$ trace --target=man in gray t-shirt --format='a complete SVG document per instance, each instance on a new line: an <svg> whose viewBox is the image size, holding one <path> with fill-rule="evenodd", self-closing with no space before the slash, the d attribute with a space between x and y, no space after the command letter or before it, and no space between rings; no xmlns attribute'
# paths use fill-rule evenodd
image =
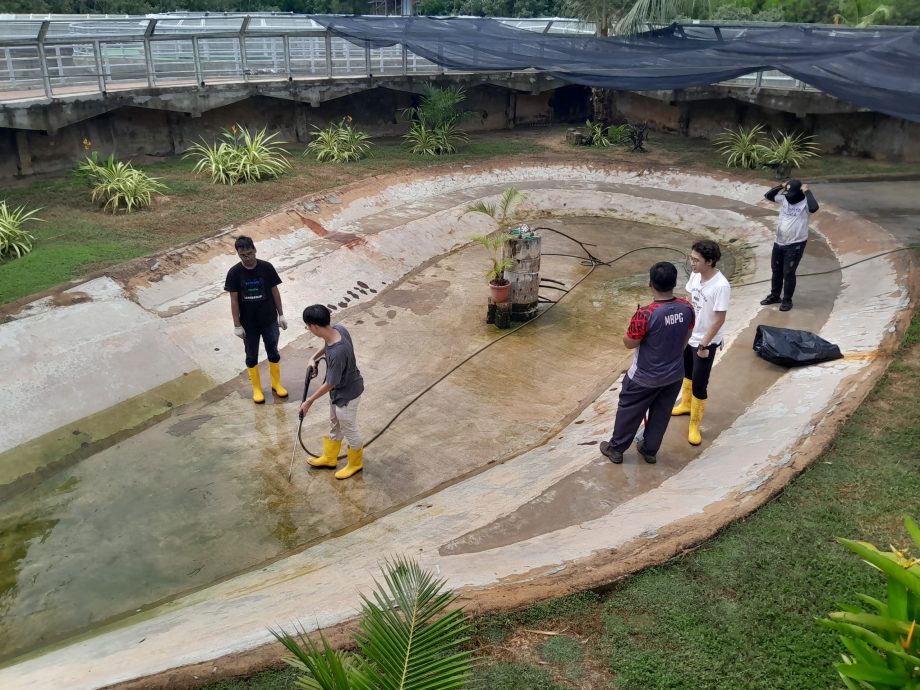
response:
<svg viewBox="0 0 920 690"><path fill-rule="evenodd" d="M323 438L323 453L320 457L307 460L312 467L336 468L343 438L347 441L347 465L335 473L336 479L347 479L363 468L363 444L357 426L357 407L364 389L364 382L357 364L351 337L346 328L340 325L331 325L331 313L325 305L316 304L306 308L303 313L303 319L309 331L323 340L323 344L310 358L308 366L315 369L317 359L325 354L327 365L326 378L320 388L306 399L301 407L301 415L305 415L316 400L328 393L330 397L330 435Z"/></svg>

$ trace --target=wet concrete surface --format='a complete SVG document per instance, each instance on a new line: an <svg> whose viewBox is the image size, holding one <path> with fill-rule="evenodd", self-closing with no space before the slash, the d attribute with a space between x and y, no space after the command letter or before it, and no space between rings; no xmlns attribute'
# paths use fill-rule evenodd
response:
<svg viewBox="0 0 920 690"><path fill-rule="evenodd" d="M776 306L761 309L754 322L732 340L738 345L718 354L709 386L709 396L715 403L708 407L702 427L703 443L696 448L686 441L688 416L672 418L656 464L649 465L632 449L627 452L622 465L615 466L599 453L596 461L571 474L510 514L445 545L438 551L443 555L470 553L506 546L555 529L577 524L605 515L617 506L658 486L701 454L722 431L730 426L761 394L781 377L787 370L750 355L758 324L816 331L821 329L831 311L841 280L839 273L808 278L805 274L833 269L839 265L826 243L819 238L810 242L800 269L801 275L795 309L788 313L780 313ZM597 447L598 439L585 440L585 444ZM734 289L757 290L757 286L738 287ZM745 371L743 376L724 373Z"/></svg>
<svg viewBox="0 0 920 690"><path fill-rule="evenodd" d="M814 183L810 185L819 203L830 203L837 207L876 223L885 229L904 245L920 245L920 211L918 207L917 198L920 191L920 181L893 181L879 180L874 182Z"/></svg>
<svg viewBox="0 0 920 690"><path fill-rule="evenodd" d="M738 287L733 295L730 344L716 363L702 446L692 451L683 439L687 419L674 420L659 465L650 468L629 452L622 468L601 460L596 448L612 424L618 380L630 357L618 343L634 304L645 300L645 270L656 259L683 260L671 253L640 252L614 267L591 271L576 259L546 256L543 275L578 287L542 319L498 342L438 384L367 450L365 472L344 483L307 467L299 450L293 485L286 482L304 363L315 344L292 328L284 335L282 372L292 399L251 405L246 377L221 374L238 368L241 355L212 332L227 325L226 306L213 296L213 277L225 269L206 257L224 252L217 246L202 249L201 262L149 285L139 278L132 297L152 313L169 316L169 334L201 368L222 383L191 403L80 459L2 503L0 605L4 618L3 653L42 646L44 655L0 670L0 686L57 688L64 677L94 688L264 645L268 626L297 616L308 628L347 620L379 557L391 552L417 553L455 586L524 593L530 580L552 581L553 595L616 578L618 563L648 563L648 556L630 561L628 545L656 539L680 519L720 525L769 495L776 473L796 458L792 450L814 437L815 423L847 404L835 392L852 390L877 356L880 333L893 332L892 315L904 302L898 269L886 259L838 274L801 280L793 313L757 308L764 286ZM296 300L342 303L369 389L361 409L362 428L369 437L388 422L403 404L499 333L483 324L485 255L479 248L450 251L489 225L462 212L467 201L514 185L535 192L521 208L536 218L544 208L562 212L558 225L602 246L594 252L606 259L636 245L663 244L687 249L691 234L719 233L736 241L737 283L764 278L774 208L755 204L762 192L742 183L623 171L524 168L490 169L388 186L377 198L358 188L323 224L324 238L275 219L268 226L281 233L258 243L283 257L286 295ZM847 360L784 375L753 357L748 340L758 322L799 325L826 333L846 346ZM872 224L831 213L820 216L837 257L861 258L886 245ZM814 240L800 272L834 266L829 248ZM326 412L318 404L304 424L304 441L317 448ZM84 630L87 639L48 653L48 642ZM559 238L547 241L544 252L572 253L577 247ZM615 219L627 217L677 225L683 232ZM451 252L390 283L434 253ZM578 218L593 212L609 217L601 222ZM318 238L304 246L300 232Z"/></svg>
<svg viewBox="0 0 920 690"><path fill-rule="evenodd" d="M286 479L293 438L291 410L302 389L301 369L316 343L303 339L283 349L282 372L292 397L254 407L242 378L171 414L164 420L5 500L0 534L4 535L3 561L0 565L4 630L0 637L0 655L7 657L48 643L271 560L417 500L443 486L544 442L620 375L629 354L612 345L639 301L647 301L647 267L661 258L683 262L678 253L639 251L613 266L590 269L574 257L545 256L541 274L568 287L584 279L557 307L477 355L411 406L366 451L364 472L343 483L327 472L308 469L299 448L292 485ZM361 425L368 439L422 390L481 347L504 335L484 322L486 289L479 275L486 260L482 248L473 247L442 258L409 275L406 280L346 316L368 387L361 406ZM598 256L611 257L644 245L652 232L657 243L685 251L690 237L680 231L620 221L567 219L545 222L587 243ZM305 421L302 436L309 448L319 449L327 408L319 402ZM544 239L545 253L579 253L578 245L551 232ZM560 299L560 291L544 291L545 298Z"/></svg>

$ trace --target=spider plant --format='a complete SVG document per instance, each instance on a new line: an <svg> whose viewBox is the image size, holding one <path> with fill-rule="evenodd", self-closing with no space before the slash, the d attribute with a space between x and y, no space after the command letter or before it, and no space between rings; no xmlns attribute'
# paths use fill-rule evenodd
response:
<svg viewBox="0 0 920 690"><path fill-rule="evenodd" d="M28 211L23 206L13 209L5 200L0 202L0 260L19 258L30 252L33 246L35 239L31 233L23 229L23 225L29 220L43 222L34 216L40 209Z"/></svg>
<svg viewBox="0 0 920 690"><path fill-rule="evenodd" d="M278 177L290 170L291 166L286 157L282 141L273 141L277 133L269 135L264 128L253 134L246 128L235 125L221 134L223 141L215 142L210 144L204 141L192 145L186 152L185 156L199 159L193 170L196 174L205 173L209 175L212 182L231 185L242 182L251 182Z"/></svg>
<svg viewBox="0 0 920 690"><path fill-rule="evenodd" d="M588 119L585 124L585 135L588 139L588 145L595 147L600 147L604 148L614 146L625 143L627 139L629 124L613 125L606 127L601 123L598 123Z"/></svg>
<svg viewBox="0 0 920 690"><path fill-rule="evenodd" d="M148 207L152 201L153 194L161 194L167 188L156 179L133 167L132 163L115 160L114 155L110 155L104 163L99 163L98 153L94 152L76 167L74 173L92 187L92 200L102 202L103 209L115 213L121 210L129 212L135 209Z"/></svg>
<svg viewBox="0 0 920 690"><path fill-rule="evenodd" d="M759 141L764 129L763 125L758 124L747 130L740 126L737 130L727 129L720 135L715 138L715 143L718 151L726 160L726 167L738 167L752 169L759 167L762 161L763 147Z"/></svg>
<svg viewBox="0 0 920 690"><path fill-rule="evenodd" d="M341 122L322 129L314 125L316 132L312 141L307 146L303 156L314 156L319 162L347 162L363 158L370 149L369 137L366 133L355 130L351 125L351 117L345 117Z"/></svg>
<svg viewBox="0 0 920 690"><path fill-rule="evenodd" d="M758 155L761 163L789 168L801 167L802 162L810 158L819 156L820 146L813 141L815 136L801 133L795 135L779 132L766 143L758 146Z"/></svg>

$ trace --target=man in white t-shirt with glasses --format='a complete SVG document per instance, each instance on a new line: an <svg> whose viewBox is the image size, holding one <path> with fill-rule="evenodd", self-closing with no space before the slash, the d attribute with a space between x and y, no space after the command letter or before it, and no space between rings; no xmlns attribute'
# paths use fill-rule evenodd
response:
<svg viewBox="0 0 920 690"><path fill-rule="evenodd" d="M672 411L672 416L690 415L688 438L689 444L698 445L702 442L701 423L708 398L708 384L713 363L716 353L723 343L723 330L731 294L730 283L716 266L721 257L719 244L710 240L700 240L693 244L690 255L691 275L686 286L696 317L693 331L683 354L684 374L680 401Z"/></svg>

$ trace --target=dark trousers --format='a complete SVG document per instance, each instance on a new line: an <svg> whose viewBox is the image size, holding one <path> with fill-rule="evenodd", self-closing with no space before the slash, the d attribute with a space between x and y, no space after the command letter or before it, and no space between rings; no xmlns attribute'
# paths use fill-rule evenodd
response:
<svg viewBox="0 0 920 690"><path fill-rule="evenodd" d="M720 346L711 344L708 348L709 356L705 358L698 357L698 347L687 345L684 350L683 356L684 366L684 377L692 380L692 395L701 401L708 398L707 390L711 371L716 352Z"/></svg>
<svg viewBox="0 0 920 690"><path fill-rule="evenodd" d="M796 286L796 271L804 252L807 241L782 246L774 243L771 259L772 278L771 283L771 296L775 298L781 298L783 302L791 302Z"/></svg>
<svg viewBox="0 0 920 690"><path fill-rule="evenodd" d="M280 331L277 321L260 327L256 325L244 325L245 335L244 340L246 360L246 367L251 368L256 366L258 362L260 339L264 342L268 360L274 363L280 362L280 355L278 349L278 343L280 335Z"/></svg>
<svg viewBox="0 0 920 690"><path fill-rule="evenodd" d="M679 380L665 386L654 388L645 388L632 381L627 374L624 378L619 396L618 407L612 436L610 442L612 448L623 453L632 443L640 425L647 412L648 418L642 443L646 452L653 455L659 450L671 416L671 411L681 390L683 381Z"/></svg>

